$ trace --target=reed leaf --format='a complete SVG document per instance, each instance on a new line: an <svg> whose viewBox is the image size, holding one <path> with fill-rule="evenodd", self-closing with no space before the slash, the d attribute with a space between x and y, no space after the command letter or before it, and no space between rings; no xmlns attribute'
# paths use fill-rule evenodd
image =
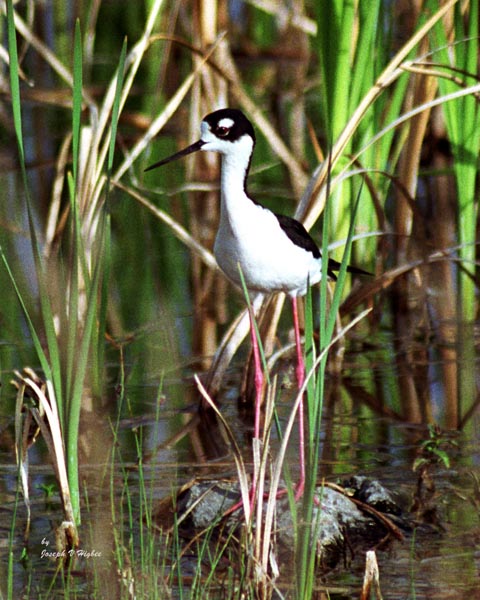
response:
<svg viewBox="0 0 480 600"><path fill-rule="evenodd" d="M22 126L21 99L19 81L19 66L12 0L7 0L7 24L8 46L10 61L10 84L12 100L12 107L14 124L19 154L19 159L22 176L32 248L39 289L40 305L48 351L48 360L45 360L45 354L42 349L39 356L46 379L51 380L54 386L57 400L59 404L59 412L62 423L62 379L60 353L56 334L52 308L49 295L49 284L42 260L39 244L35 227L35 222L26 169ZM38 342L39 336L33 326L33 321L27 316L28 325L38 353ZM18 289L15 285L17 296L20 300ZM25 311L25 304L22 300L22 307Z"/></svg>
<svg viewBox="0 0 480 600"><path fill-rule="evenodd" d="M364 311L361 316L353 319L341 334L335 335L335 331L351 253L356 218L361 196L359 192L351 212L351 219L344 251L333 295L330 294L327 273L328 260L322 260L322 278L320 283L319 330L319 357L313 360L315 343L314 344L313 314L306 316L305 327L305 350L307 354L306 364L310 366L309 377L315 377L313 385L306 385L307 424L306 447L306 471L307 475L301 510L301 519L297 521L296 562L296 581L298 597L307 598L311 597L315 575L316 554L315 547L311 547L311 533L318 473L321 437L321 424L325 386L326 368L329 350L345 333L349 329L370 311ZM323 221L322 256L328 257L328 242L330 230L329 211L330 202L327 202ZM311 294L307 294L306 309L312 310Z"/></svg>
<svg viewBox="0 0 480 600"><path fill-rule="evenodd" d="M81 123L83 80L83 69L82 46L80 23L77 18L75 26L74 41L73 74L73 98L72 121L72 130L73 176L76 190L78 183L78 171L80 159L80 133Z"/></svg>
<svg viewBox="0 0 480 600"><path fill-rule="evenodd" d="M123 87L127 46L127 38L125 38L123 43L118 65L114 100L112 110L109 149L107 163L107 172L110 177L111 171L112 173L115 148L117 130L121 104Z"/></svg>

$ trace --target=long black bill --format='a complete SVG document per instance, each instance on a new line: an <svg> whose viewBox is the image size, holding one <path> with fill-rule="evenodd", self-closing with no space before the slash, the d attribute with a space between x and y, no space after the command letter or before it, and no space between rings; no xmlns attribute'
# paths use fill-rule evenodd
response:
<svg viewBox="0 0 480 600"><path fill-rule="evenodd" d="M182 150L152 165L145 169L145 172L149 171L182 157L200 150L205 143L205 142L201 139L196 142Z"/></svg>

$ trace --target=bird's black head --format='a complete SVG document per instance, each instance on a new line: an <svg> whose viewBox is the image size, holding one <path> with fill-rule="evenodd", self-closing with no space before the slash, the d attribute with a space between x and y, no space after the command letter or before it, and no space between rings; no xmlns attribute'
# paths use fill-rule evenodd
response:
<svg viewBox="0 0 480 600"><path fill-rule="evenodd" d="M162 160L147 168L146 172L150 170L197 151L211 151L218 152L224 155L235 155L244 166L247 174L255 141L255 134L252 124L239 109L224 108L208 114L201 122L201 137L198 141L173 155Z"/></svg>
<svg viewBox="0 0 480 600"><path fill-rule="evenodd" d="M203 122L207 123L212 134L218 138L232 142L236 141L246 134L250 136L255 144L256 141L254 129L252 125L243 112L237 109L225 108L213 112L204 117Z"/></svg>

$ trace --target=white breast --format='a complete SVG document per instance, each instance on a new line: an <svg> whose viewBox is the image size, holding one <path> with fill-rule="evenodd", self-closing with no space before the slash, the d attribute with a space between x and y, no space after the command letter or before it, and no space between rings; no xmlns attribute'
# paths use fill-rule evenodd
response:
<svg viewBox="0 0 480 600"><path fill-rule="evenodd" d="M283 291L291 295L303 295L306 291L309 280L312 285L321 279L321 260L313 258L313 254L294 244L282 229L273 213L267 209L255 204L244 195L243 199L237 197L234 209L226 210L222 203L221 219L215 242L214 251L218 264L228 278L240 286L239 264L240 265L248 290L266 293Z"/></svg>

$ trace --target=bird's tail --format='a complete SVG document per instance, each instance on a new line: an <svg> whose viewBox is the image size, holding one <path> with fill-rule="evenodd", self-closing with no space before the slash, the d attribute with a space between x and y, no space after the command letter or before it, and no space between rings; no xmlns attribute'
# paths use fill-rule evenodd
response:
<svg viewBox="0 0 480 600"><path fill-rule="evenodd" d="M331 279L336 280L337 278L335 272L340 270L341 264L337 261L333 259L329 259L328 264L328 275ZM347 272L360 275L373 276L373 274L369 272L358 267L351 265L347 265Z"/></svg>

